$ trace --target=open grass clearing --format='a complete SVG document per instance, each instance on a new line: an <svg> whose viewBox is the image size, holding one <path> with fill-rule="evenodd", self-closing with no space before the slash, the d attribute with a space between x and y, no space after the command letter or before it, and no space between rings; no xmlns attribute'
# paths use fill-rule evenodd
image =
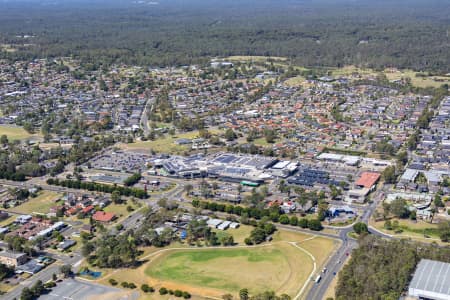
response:
<svg viewBox="0 0 450 300"><path fill-rule="evenodd" d="M339 245L340 241L317 236L312 239L307 239L298 243L298 245L312 254L315 258L318 265L319 266L323 265L330 255L333 250Z"/></svg>
<svg viewBox="0 0 450 300"><path fill-rule="evenodd" d="M236 61L246 61L261 62L265 62L270 60L277 61L285 61L288 59L284 57L277 57L257 56L231 56L226 58L225 59L225 60Z"/></svg>
<svg viewBox="0 0 450 300"><path fill-rule="evenodd" d="M371 69L365 68L360 68L352 65L348 65L340 68L332 68L331 71L331 75L334 76L349 76L353 74L367 75L376 76L377 72Z"/></svg>
<svg viewBox="0 0 450 300"><path fill-rule="evenodd" d="M156 258L145 270L145 274L149 276L149 282L154 285L160 285L189 286L195 290L202 289L204 296L218 296L228 292L236 295L241 288L248 288L251 294L258 293L267 290L273 290L279 293L286 293L293 296L299 289L299 284L307 279L312 269L312 261L306 254L287 243L276 243L278 244L247 248L209 249L187 250L178 250L166 253Z"/></svg>
<svg viewBox="0 0 450 300"><path fill-rule="evenodd" d="M33 137L38 137L41 135L37 134L31 134L29 133L21 127L15 126L4 125L0 125L0 137L1 135L5 135L7 136L9 140L20 140L27 139Z"/></svg>
<svg viewBox="0 0 450 300"><path fill-rule="evenodd" d="M131 202L133 201L127 201L126 203L120 204L111 203L103 209L106 212L110 212L114 213L117 217L119 219L121 219L129 215L134 212L139 208ZM128 206L130 206L134 209L130 213L127 209Z"/></svg>
<svg viewBox="0 0 450 300"><path fill-rule="evenodd" d="M235 243L242 245L246 245L244 243L245 238L249 237L250 236L250 232L254 229L254 227L246 225L241 225L240 227L236 229L232 229L230 228L225 231L214 229L213 230L217 235L219 239L219 241L221 237L225 235L232 235Z"/></svg>
<svg viewBox="0 0 450 300"><path fill-rule="evenodd" d="M297 76L288 79L284 82L285 84L286 85L292 87L301 86L305 84L306 84L306 78L305 78L301 76Z"/></svg>
<svg viewBox="0 0 450 300"><path fill-rule="evenodd" d="M178 289L190 292L194 297L213 298L218 298L227 293L231 293L238 299L238 291L242 288L248 288L251 294L257 293L268 290L274 290L278 294L286 293L293 298L308 279L313 269L313 262L310 256L290 243L294 242L299 246L308 251L307 247L319 251L318 262L323 261L331 252L336 243L332 240L328 243L321 240L315 241L318 237L293 231L279 230L274 236L273 243L249 247L245 246L206 248L189 247L185 244L175 243L164 249L151 247L145 248L140 260L144 263L136 269L100 270L105 273L98 282L109 285L108 280L112 278L119 282L125 281L134 283L138 286L144 283L148 284L157 290L162 286L173 290ZM166 299L156 293L149 295L142 295L141 299ZM244 233L252 227L243 227L240 236L244 237ZM229 229L226 233L233 233ZM322 247L320 251L316 249Z"/></svg>
<svg viewBox="0 0 450 300"><path fill-rule="evenodd" d="M265 137L260 137L262 138L258 138L253 141L254 144L258 146L265 146L263 147L271 146L278 142L276 139L274 143L268 143Z"/></svg>
<svg viewBox="0 0 450 300"><path fill-rule="evenodd" d="M405 78L411 78L411 84L417 87L439 87L444 84L450 84L450 77L440 76L429 76L423 73L423 76L417 77L416 74L420 74L420 72L416 72L412 70L388 70L383 72L390 81L399 80Z"/></svg>
<svg viewBox="0 0 450 300"><path fill-rule="evenodd" d="M440 244L446 244L442 243L436 231L439 225L435 224L431 224L421 220L417 220L417 222L407 219L395 219L399 222L399 227L402 231L398 233L395 233L395 230L388 230L384 228L385 221L380 221L376 222L370 219L369 225L374 227L378 230L389 235L392 235L399 238L410 238L418 241L425 242L429 243L436 242ZM391 220L391 224L392 222L395 220Z"/></svg>
<svg viewBox="0 0 450 300"><path fill-rule="evenodd" d="M177 134L173 136L167 135L158 138L152 141L139 141L134 143L126 144L122 144L119 146L123 149L136 150L151 150L162 153L181 154L186 151L190 149L190 145L179 145L175 143L176 140L181 139L192 139L200 137L198 131L186 132L188 133Z"/></svg>
<svg viewBox="0 0 450 300"><path fill-rule="evenodd" d="M52 206L56 206L56 201L62 197L62 194L52 191L43 190L38 193L37 198L30 197L27 201L20 205L15 207L10 208L9 210L26 214L38 213L43 214L47 214Z"/></svg>

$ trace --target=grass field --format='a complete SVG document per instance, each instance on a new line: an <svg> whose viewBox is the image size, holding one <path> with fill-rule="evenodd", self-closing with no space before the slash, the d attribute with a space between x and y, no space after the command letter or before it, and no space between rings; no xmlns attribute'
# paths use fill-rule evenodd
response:
<svg viewBox="0 0 450 300"><path fill-rule="evenodd" d="M179 145L175 144L175 141L182 138L193 139L199 137L198 131L192 131L194 132L189 132L181 134L178 134L174 136L166 135L164 137L158 138L153 141L141 141L133 143L127 144L122 144L120 147L124 149L137 150L152 150L157 152L175 154L181 154L185 151L190 150L190 145Z"/></svg>
<svg viewBox="0 0 450 300"><path fill-rule="evenodd" d="M111 212L116 214L116 215L119 219L130 214L134 211L138 209L136 205L134 205L131 201L127 201L127 203L125 204L116 204L112 203L107 206L103 209L106 212ZM128 212L127 207L130 206L134 209L132 212Z"/></svg>
<svg viewBox="0 0 450 300"><path fill-rule="evenodd" d="M187 250L170 253L161 257L146 269L145 273L149 276L164 281L173 281L196 286L225 290L232 292L237 292L242 288L249 286L255 291L261 291L267 288L275 290L280 284L288 279L289 273L284 271L289 269L289 264L280 248L274 246L251 249L231 249L192 251ZM265 273L260 271L265 269ZM227 268L223 268L226 264Z"/></svg>
<svg viewBox="0 0 450 300"><path fill-rule="evenodd" d="M392 81L397 80L404 78L410 78L412 85L419 87L438 87L444 84L450 84L450 78L441 76L434 76L416 77L417 72L410 70L398 70L396 71L385 71L384 73L388 79Z"/></svg>
<svg viewBox="0 0 450 300"><path fill-rule="evenodd" d="M306 78L305 78L301 76L298 76L290 78L285 81L285 84L289 86L301 86L305 84L306 84Z"/></svg>
<svg viewBox="0 0 450 300"><path fill-rule="evenodd" d="M284 57L275 57L257 56L229 56L231 57L227 57L226 60L235 61L245 61L264 62L269 60L280 61L285 61L288 59Z"/></svg>
<svg viewBox="0 0 450 300"><path fill-rule="evenodd" d="M178 289L190 292L194 297L213 298L219 298L226 293L230 293L238 298L238 291L242 288L248 288L251 295L271 289L278 294L286 293L293 298L307 281L313 270L313 262L310 256L301 249L318 253L311 252L318 264L320 270L321 264L330 254L336 245L334 241L319 237L292 231L280 230L276 232L272 243L251 247L247 247L240 243L248 234L252 227L244 226L237 230L227 230L226 234L232 234L240 246L215 248L195 247L190 247L185 244L175 243L168 248L161 249L151 247L145 250L145 255L141 256L142 265L136 269L106 270L106 275L98 281L109 286L108 280L112 278L120 282L124 281L133 282L138 286L146 282L157 290L162 286L173 290ZM141 299L167 299L156 294L142 295ZM302 248L297 248L293 243Z"/></svg>
<svg viewBox="0 0 450 300"><path fill-rule="evenodd" d="M40 191L37 197L34 198L30 197L28 201L16 207L11 208L8 210L17 211L25 214L40 213L48 213L50 208L55 205L55 201L62 197L62 194L56 192L50 191Z"/></svg>
<svg viewBox="0 0 450 300"><path fill-rule="evenodd" d="M222 231L217 229L213 229L214 233L215 231L219 240L221 236L226 235L232 235L235 243L242 245L246 245L244 243L245 238L247 238L250 234L254 227L245 225L241 225L239 228L235 229L230 229L226 231Z"/></svg>
<svg viewBox="0 0 450 300"><path fill-rule="evenodd" d="M403 232L397 233L393 230L386 230L384 227L385 222L383 221L376 222L372 220L370 221L370 225L381 231L391 235L401 238L409 238L423 242L427 242L429 243L433 242L442 243L436 231L439 225L435 224L432 224L419 220L418 219L416 223L408 219L396 219L399 224L399 228ZM391 220L392 223L395 220Z"/></svg>
<svg viewBox="0 0 450 300"><path fill-rule="evenodd" d="M37 134L31 134L26 131L21 127L2 125L0 125L0 137L1 135L5 135L7 136L9 140L17 140L26 139L35 136L40 136Z"/></svg>
<svg viewBox="0 0 450 300"><path fill-rule="evenodd" d="M376 76L377 74L378 73L370 69L363 68L359 68L355 66L349 65L350 66L346 66L339 68L335 68L331 70L331 75L334 76L349 76L355 73L357 73L361 75L369 75Z"/></svg>

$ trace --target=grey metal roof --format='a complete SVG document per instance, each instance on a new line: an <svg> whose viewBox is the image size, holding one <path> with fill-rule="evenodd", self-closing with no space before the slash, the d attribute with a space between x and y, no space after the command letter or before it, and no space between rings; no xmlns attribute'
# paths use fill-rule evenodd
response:
<svg viewBox="0 0 450 300"><path fill-rule="evenodd" d="M419 263L409 287L410 288L447 295L450 297L450 264L442 262L425 259L422 259Z"/></svg>

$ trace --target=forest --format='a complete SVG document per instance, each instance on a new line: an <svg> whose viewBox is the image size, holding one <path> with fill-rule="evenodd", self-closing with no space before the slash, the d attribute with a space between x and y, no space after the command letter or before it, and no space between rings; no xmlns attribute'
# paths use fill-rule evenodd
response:
<svg viewBox="0 0 450 300"><path fill-rule="evenodd" d="M414 242L407 240L385 240L371 235L367 235L359 240L359 247L352 252L350 261L342 270L339 274L338 283L336 289L336 300L369 299L383 299L390 300L399 299L402 292L406 291L417 265L421 259L430 259L445 262L450 262L450 249L447 247L440 247L435 244L425 244Z"/></svg>
<svg viewBox="0 0 450 300"><path fill-rule="evenodd" d="M97 67L103 64L121 63L156 66L204 63L217 56L247 55L283 56L300 65L312 67L321 66L330 67L351 64L376 68L395 67L429 71L442 74L450 72L450 45L449 41L450 3L444 0L362 0L358 1L340 0L229 0L161 0L155 1L107 0L58 0L52 1L19 0L0 2L0 57L14 60L47 57L74 56Z"/></svg>

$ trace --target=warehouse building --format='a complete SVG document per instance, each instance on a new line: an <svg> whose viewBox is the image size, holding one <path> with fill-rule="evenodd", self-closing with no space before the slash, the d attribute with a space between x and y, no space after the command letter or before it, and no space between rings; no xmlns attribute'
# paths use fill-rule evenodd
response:
<svg viewBox="0 0 450 300"><path fill-rule="evenodd" d="M408 295L416 299L443 300L450 300L450 264L442 262L425 259L422 259L419 263L414 274L414 276L409 286Z"/></svg>

